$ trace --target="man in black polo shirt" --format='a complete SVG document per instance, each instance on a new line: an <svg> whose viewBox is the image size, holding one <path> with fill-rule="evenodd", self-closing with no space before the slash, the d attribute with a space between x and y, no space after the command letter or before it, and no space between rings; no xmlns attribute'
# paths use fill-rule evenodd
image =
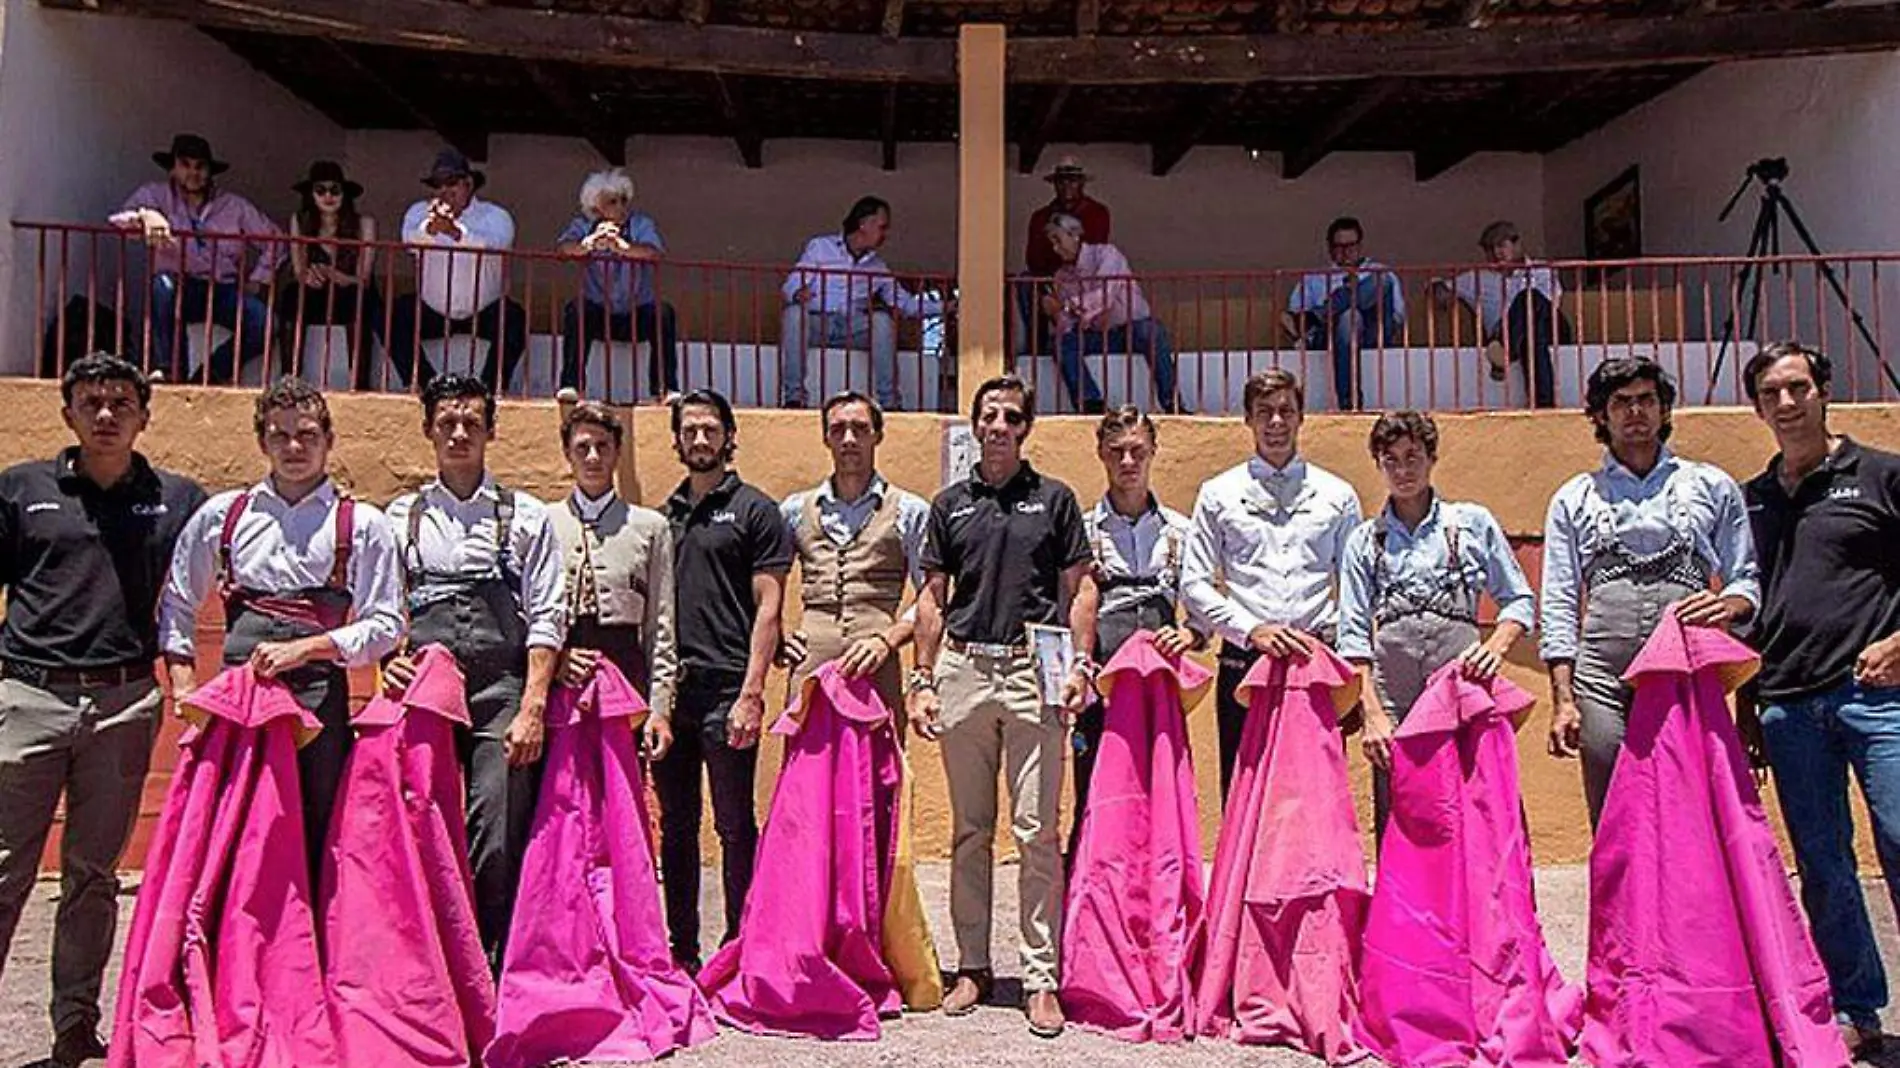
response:
<svg viewBox="0 0 1900 1068"><path fill-rule="evenodd" d="M907 687L913 728L941 744L954 822L951 911L960 961L957 978L943 1005L949 1015L967 1015L985 998L989 989L992 879L998 771L1006 770L1012 797L1011 830L1020 850L1019 889L1021 954L1030 1030L1044 1038L1059 1034L1065 1021L1056 997L1062 882L1058 820L1067 724L1061 711L1042 702L1025 624L1056 624L1088 573L1091 559L1080 509L1069 486L1037 473L1021 456L1034 421L1034 391L1012 375L980 385L971 407L982 456L969 478L946 487L932 503L922 562L927 577L918 601L916 668ZM1094 621L1086 612L1069 611L1078 650L1092 649Z"/></svg>
<svg viewBox="0 0 1900 1068"><path fill-rule="evenodd" d="M1803 901L1832 989L1835 1010L1850 1051L1867 1054L1881 1045L1879 1013L1888 1001L1886 978L1859 881L1847 793L1850 768L1862 786L1889 895L1900 910L1900 458L1830 433L1826 418L1832 367L1827 357L1793 342L1764 348L1744 369L1744 387L1781 450L1744 490L1762 573L1763 598L1753 639L1763 658L1756 684L1761 732L1799 870Z"/></svg>
<svg viewBox="0 0 1900 1068"><path fill-rule="evenodd" d="M726 924L723 941L736 935L752 878L758 828L753 802L765 678L781 639L780 617L785 580L795 551L776 503L729 468L736 446L736 423L730 403L716 391L694 390L674 403L671 419L676 451L689 473L665 505L674 540L676 627L680 674L674 701L674 747L654 765L654 783L661 810L661 862L668 927L674 959L696 973L700 967L698 901L700 881L701 767L710 781L716 833L721 845Z"/></svg>
<svg viewBox="0 0 1900 1068"><path fill-rule="evenodd" d="M181 528L206 498L202 488L185 478L155 470L133 446L149 420L150 385L135 367L110 355L92 354L73 363L62 380L63 418L80 442L51 460L25 463L0 473L0 587L6 593L6 616L0 628L0 970L32 887L60 794L67 794L60 863L62 879L53 950L53 1064L68 1066L106 1055L97 1033L101 982L116 930L117 863L135 823L163 699L152 667L158 654L157 603Z"/></svg>

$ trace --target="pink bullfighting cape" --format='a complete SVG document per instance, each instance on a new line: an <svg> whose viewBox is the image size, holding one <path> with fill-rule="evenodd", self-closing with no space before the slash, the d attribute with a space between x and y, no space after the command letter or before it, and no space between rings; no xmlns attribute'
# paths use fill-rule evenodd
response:
<svg viewBox="0 0 1900 1068"><path fill-rule="evenodd" d="M1582 994L1562 980L1547 949L1535 910L1531 859L1521 807L1514 719L1530 708L1533 697L1501 677L1486 684L1466 680L1455 662L1437 671L1396 732L1391 776L1393 807L1383 846L1362 949L1360 1040L1392 1068L1535 1068L1567 1065L1581 1026Z"/></svg>
<svg viewBox="0 0 1900 1068"><path fill-rule="evenodd" d="M1367 900L1366 875L1339 726L1339 714L1356 703L1357 675L1330 650L1316 643L1305 660L1258 659L1237 694L1249 707L1212 870L1205 954L1195 992L1198 1033L1248 1043L1284 1045L1341 1065L1364 1057L1352 1034L1356 1003L1356 957Z"/></svg>
<svg viewBox="0 0 1900 1068"><path fill-rule="evenodd" d="M299 739L312 738L321 725L281 684L260 680L248 666L227 670L187 697L180 712L192 723L181 739L181 755L154 835L128 938L119 989L109 1063L115 1068L327 1068L342 1064L323 992L295 751Z"/></svg>
<svg viewBox="0 0 1900 1068"><path fill-rule="evenodd" d="M902 1012L899 983L885 960L882 934L887 890L893 872L902 766L892 718L869 677L846 678L834 660L814 672L773 730L787 739L784 761L759 846L755 880L737 936L710 959L699 977L721 1022L752 1033L848 1040L872 1040L880 1036L880 1017Z"/></svg>
<svg viewBox="0 0 1900 1068"><path fill-rule="evenodd" d="M1073 863L1063 936L1061 1000L1069 1020L1124 1040L1178 1042L1189 1037L1193 987L1190 970L1203 936L1205 894L1194 775L1183 705L1210 681L1210 671L1187 657L1166 657L1155 648L1153 632L1141 631L1129 638L1103 668L1099 686L1107 695L1103 735L1089 795L1088 810Z"/></svg>
<svg viewBox="0 0 1900 1068"><path fill-rule="evenodd" d="M494 1038L484 1055L487 1068L529 1068L556 1061L592 1062L647 1061L712 1039L716 1031L705 1000L689 975L670 959L650 838L638 734L649 709L619 669L603 659L584 688L557 686L549 703L546 767L521 875L516 912L499 985L499 1009Z"/></svg>
<svg viewBox="0 0 1900 1068"><path fill-rule="evenodd" d="M452 655L440 645L429 645L417 655L415 676L399 700L378 694L353 717L357 737L346 763L326 858L321 891L327 988L343 1054L348 1065L400 1064L417 1068L465 1068L476 1063L492 1032L496 994L476 929L467 852L463 778L454 728L470 724L463 679Z"/></svg>
<svg viewBox="0 0 1900 1068"><path fill-rule="evenodd" d="M1719 629L1684 626L1671 610L1624 674L1635 690L1624 742L1613 773L1591 858L1591 924L1583 1056L1598 1068L1836 1068L1849 1060L1832 1018L1829 986L1793 893L1732 720L1726 695L1752 675L1759 664L1751 651Z"/></svg>

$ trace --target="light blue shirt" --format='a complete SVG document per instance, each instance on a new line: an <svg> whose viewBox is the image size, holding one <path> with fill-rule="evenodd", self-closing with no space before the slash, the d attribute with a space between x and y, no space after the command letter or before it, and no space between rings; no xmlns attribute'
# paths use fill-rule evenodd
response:
<svg viewBox="0 0 1900 1068"><path fill-rule="evenodd" d="M625 315L644 305L655 303L654 266L651 261L633 259L604 249L590 253L583 283L585 300L608 309L614 315ZM621 226L621 237L630 244L650 246L664 252L665 244L655 221L645 213L633 211ZM557 246L580 242L593 232L600 220L579 214L572 218L557 238Z"/></svg>
<svg viewBox="0 0 1900 1068"><path fill-rule="evenodd" d="M1288 297L1288 310L1296 315L1307 311L1324 312L1333 293L1346 287L1350 276L1346 270L1336 268L1329 271L1309 272L1304 274ZM1383 279L1388 317L1404 318L1405 304L1399 277L1382 264L1369 259L1361 261L1355 272L1360 277L1375 273Z"/></svg>
<svg viewBox="0 0 1900 1068"><path fill-rule="evenodd" d="M1138 517L1130 518L1116 511L1107 496L1084 516L1085 532L1093 557L1097 579L1154 577L1169 600L1179 605L1187 542L1192 528L1187 517L1155 501L1151 494L1148 508ZM1119 586L1102 591L1097 614L1106 615L1124 611L1146 598L1148 590L1134 586Z"/></svg>
<svg viewBox="0 0 1900 1068"><path fill-rule="evenodd" d="M1529 630L1535 625L1535 596L1498 522L1489 510L1475 503L1444 501L1436 497L1417 528L1408 530L1387 505L1379 516L1361 523L1348 538L1340 578L1340 611L1337 651L1345 659L1375 660L1372 642L1376 599L1386 592L1409 585L1433 587L1450 565L1450 543L1445 528L1456 527L1460 570L1465 588L1487 592L1499 606L1498 621L1516 621ZM1375 590L1380 572L1388 591ZM1382 524L1385 530L1383 548L1378 535Z"/></svg>
<svg viewBox="0 0 1900 1068"><path fill-rule="evenodd" d="M892 487L880 473L875 475L865 493L854 501L843 501L835 495L831 480L827 479L814 490L797 492L787 496L780 504L781 514L795 542L800 532L806 502L810 494L816 494L818 519L821 530L829 540L840 547L850 544L864 528L882 504L887 493L897 493L896 525L902 542L907 574L914 589L921 590L924 579L921 557L929 518L929 503L918 495Z"/></svg>
<svg viewBox="0 0 1900 1068"><path fill-rule="evenodd" d="M875 303L913 318L941 315L942 301L919 296L898 285L888 266L875 249L854 257L841 234L826 234L810 239L782 286L783 300L790 305L800 287L810 289L807 312L837 315L863 315Z"/></svg>
<svg viewBox="0 0 1900 1068"><path fill-rule="evenodd" d="M1243 648L1252 629L1266 622L1314 633L1332 627L1338 618L1334 581L1348 535L1364 517L1355 491L1347 481L1297 458L1278 470L1256 456L1204 483L1195 503L1183 580L1190 621L1201 633L1217 634L1226 642Z"/></svg>
<svg viewBox="0 0 1900 1068"><path fill-rule="evenodd" d="M1560 488L1550 503L1546 522L1540 626L1540 654L1545 661L1575 660L1584 599L1583 576L1594 557L1605 550L1600 529L1606 509L1616 541L1638 556L1666 549L1682 524L1695 552L1722 582L1722 593L1743 598L1758 608L1760 603L1759 570L1743 494L1730 475L1712 465L1681 459L1665 447L1655 468L1640 478L1607 452L1599 471L1577 475Z"/></svg>

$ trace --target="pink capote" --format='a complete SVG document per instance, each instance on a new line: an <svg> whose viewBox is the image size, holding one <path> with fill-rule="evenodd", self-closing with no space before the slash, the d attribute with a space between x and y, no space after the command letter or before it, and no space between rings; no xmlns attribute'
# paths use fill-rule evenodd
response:
<svg viewBox="0 0 1900 1068"><path fill-rule="evenodd" d="M1530 1068L1567 1065L1582 1022L1582 991L1563 982L1546 947L1534 906L1531 857L1521 808L1514 717L1531 707L1532 696L1500 677L1485 685L1465 679L1454 662L1436 672L1397 730L1392 752L1392 815L1386 831L1362 949L1359 1039L1392 1068Z"/></svg>
<svg viewBox="0 0 1900 1068"><path fill-rule="evenodd" d="M1212 678L1209 670L1187 657L1166 657L1154 647L1154 633L1143 630L1130 637L1104 667L1098 686L1108 694L1103 733L1071 876L1063 936L1061 1000L1069 1021L1129 1041L1183 1042L1190 1034L1191 964L1199 952L1204 930L1204 885L1195 782L1183 705Z"/></svg>
<svg viewBox="0 0 1900 1068"><path fill-rule="evenodd" d="M1591 859L1591 927L1583 1055L1598 1068L1774 1068L1831 1068L1848 1063L1847 1053L1832 1020L1830 988L1798 907L1729 712L1725 695L1753 675L1759 663L1751 651L1721 630L1684 626L1671 610L1624 674L1635 690L1626 736L1609 787Z"/></svg>
<svg viewBox="0 0 1900 1068"><path fill-rule="evenodd" d="M584 688L556 686L549 703L547 753L540 796L524 858L516 909L501 976L495 1036L483 1055L487 1068L530 1068L562 1059L578 1062L647 1061L713 1039L716 1030L705 1000L691 977L671 959L653 859L638 738L648 710L645 701L617 668L603 659Z"/></svg>
<svg viewBox="0 0 1900 1068"><path fill-rule="evenodd" d="M1337 717L1357 699L1357 675L1330 650L1316 643L1305 660L1258 659L1237 691L1249 707L1213 866L1205 956L1195 991L1198 1033L1245 1043L1284 1045L1341 1065L1364 1057L1351 1032L1357 1003L1356 960L1367 899L1366 874Z"/></svg>
<svg viewBox="0 0 1900 1068"><path fill-rule="evenodd" d="M880 1036L880 1017L900 1013L901 995L881 949L886 888L894 862L897 792L901 786L901 760L890 714L870 677L846 678L834 660L816 669L772 731L787 738L784 761L759 845L754 880L737 937L709 959L699 978L721 1022L751 1033L844 1040L874 1040Z"/></svg>
<svg viewBox="0 0 1900 1068"><path fill-rule="evenodd" d="M378 694L352 718L357 735L344 771L324 867L320 898L327 986L342 1051L348 1065L404 1065L416 1068L465 1068L476 1063L493 1030L495 991L476 927L467 852L463 778L454 729L470 722L462 676L452 655L441 645L428 645L416 657L416 675L399 700Z"/></svg>
<svg viewBox="0 0 1900 1068"><path fill-rule="evenodd" d="M108 1063L115 1068L328 1068L342 1064L323 993L302 820L300 784L295 754L298 736L311 737L321 726L281 683L260 680L246 666L227 670L190 695L182 712L193 722L181 738L181 754L151 846L125 952Z"/></svg>

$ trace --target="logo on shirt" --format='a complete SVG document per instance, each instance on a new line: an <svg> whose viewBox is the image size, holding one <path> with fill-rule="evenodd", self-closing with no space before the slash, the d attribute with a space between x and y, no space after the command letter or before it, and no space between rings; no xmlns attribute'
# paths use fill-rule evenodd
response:
<svg viewBox="0 0 1900 1068"><path fill-rule="evenodd" d="M1038 514L1047 511L1044 501L1020 501L1015 506L1015 510L1021 514Z"/></svg>
<svg viewBox="0 0 1900 1068"><path fill-rule="evenodd" d="M28 515L59 510L60 506L58 502L35 502L27 506L25 510Z"/></svg>
<svg viewBox="0 0 1900 1068"><path fill-rule="evenodd" d="M168 506L162 503L154 504L134 504L130 510L133 515L143 517L154 517L168 514Z"/></svg>
<svg viewBox="0 0 1900 1068"><path fill-rule="evenodd" d="M722 510L711 513L709 517L709 522L716 524L732 524L736 522L737 516L735 512L728 510Z"/></svg>
<svg viewBox="0 0 1900 1068"><path fill-rule="evenodd" d="M953 520L961 519L975 514L978 508L973 504L957 507L949 514L948 519Z"/></svg>
<svg viewBox="0 0 1900 1068"><path fill-rule="evenodd" d="M1856 484L1830 486L1827 496L1829 500L1855 500L1860 499L1862 495L1860 486Z"/></svg>

